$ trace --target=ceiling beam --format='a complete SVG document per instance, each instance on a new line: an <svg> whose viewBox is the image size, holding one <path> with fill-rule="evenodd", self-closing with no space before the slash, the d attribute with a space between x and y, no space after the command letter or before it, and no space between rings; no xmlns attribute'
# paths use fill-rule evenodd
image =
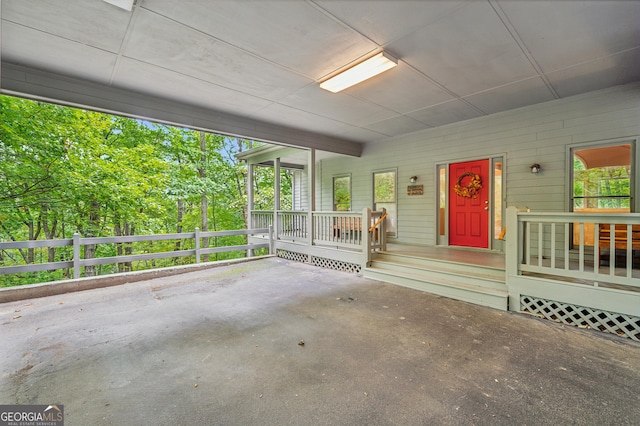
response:
<svg viewBox="0 0 640 426"><path fill-rule="evenodd" d="M51 102L76 107L194 129L281 145L303 148L312 148L325 151L360 157L363 145L358 142L265 122L186 104L97 83L13 64L2 62L0 76L0 93Z"/></svg>

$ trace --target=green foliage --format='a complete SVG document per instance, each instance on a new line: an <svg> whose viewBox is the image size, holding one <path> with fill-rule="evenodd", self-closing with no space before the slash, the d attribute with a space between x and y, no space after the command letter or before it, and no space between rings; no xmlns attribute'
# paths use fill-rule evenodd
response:
<svg viewBox="0 0 640 426"><path fill-rule="evenodd" d="M630 208L630 167L626 166L616 166L596 167L587 169L579 159L574 157L574 177L573 184L574 208L578 209L583 208L614 209L626 209Z"/></svg>
<svg viewBox="0 0 640 426"><path fill-rule="evenodd" d="M210 231L246 228L246 165L236 159L235 154L254 146L256 142L204 133L204 142L201 147L201 132L0 95L0 241L12 241L71 238L76 231L83 237L191 232L202 223L200 206L204 198L208 201L207 217ZM189 248L186 241L86 246L83 254L87 257L105 257ZM69 246L52 249L32 249L0 251L0 266L70 260L73 256ZM115 272L120 267L132 270L186 263L194 259L181 258L139 262L126 265L105 265L85 268L86 276ZM13 285L69 278L69 269L0 277L0 286ZM259 170L256 181L258 204L273 206L273 169ZM283 209L291 208L291 175L282 171ZM213 257L221 259L244 256L245 252L221 254ZM235 237L234 245L246 243L246 237ZM228 240L220 238L215 244L226 245Z"/></svg>
<svg viewBox="0 0 640 426"><path fill-rule="evenodd" d="M339 211L349 211L351 208L351 177L349 176L334 177L333 184L334 210Z"/></svg>
<svg viewBox="0 0 640 426"><path fill-rule="evenodd" d="M388 172L378 172L374 174L374 186L375 190L374 197L374 202L379 203L390 203L395 202L395 172L390 171Z"/></svg>

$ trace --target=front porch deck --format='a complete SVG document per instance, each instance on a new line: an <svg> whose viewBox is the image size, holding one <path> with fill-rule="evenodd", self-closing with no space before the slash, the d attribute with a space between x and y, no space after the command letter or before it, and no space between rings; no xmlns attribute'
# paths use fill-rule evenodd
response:
<svg viewBox="0 0 640 426"><path fill-rule="evenodd" d="M456 262L505 270L505 256L504 252L482 250L445 246L422 246L392 243L387 243L386 253L399 254L421 258L451 262ZM625 263L618 260L613 275L608 264L604 263L598 266L599 273L619 277L625 277L627 272ZM579 278L561 277L556 277L556 279L569 282L588 285L593 285L593 281ZM603 280L597 285L613 288L624 288L628 290L640 292L640 288L610 284ZM595 264L592 260L585 260L584 265L584 272L590 273L594 272ZM640 278L640 267L636 262L631 270L631 278ZM578 259L571 259L568 270L579 271L579 263ZM542 257L542 266L550 267L550 259ZM546 277L551 276L546 274L524 273L523 275ZM534 256L531 261L536 264L539 260ZM564 266L560 260L556 266L563 268Z"/></svg>
<svg viewBox="0 0 640 426"><path fill-rule="evenodd" d="M596 328L640 340L640 271L637 267L637 253L629 243L623 257L613 257L611 266L607 265L603 255L600 263L593 247L599 247L599 233L595 233L592 241L586 237L586 228L599 229L600 224L627 228L627 241L633 241L633 227L640 222L640 214L618 214L614 215L558 212L521 212L510 206L507 211L505 250L501 252L454 247L409 245L386 241L383 220L379 232L362 232L348 241L344 241L321 224L334 224L344 217L353 218L362 216L362 223L373 223L374 212L364 209L362 214L351 212L277 212L252 214L253 219L265 219L261 226L274 224L276 252L278 256L334 269L360 273L369 278L498 309L533 313L554 320L559 318L565 323ZM291 230L291 223L307 224L294 234ZM291 220L291 216L300 216L300 221ZM611 246L609 252L618 248Z"/></svg>
<svg viewBox="0 0 640 426"><path fill-rule="evenodd" d="M387 242L387 252L445 261L462 262L480 266L484 266L501 269L505 270L505 257L503 252L469 249L459 247L441 246L422 246L392 243Z"/></svg>

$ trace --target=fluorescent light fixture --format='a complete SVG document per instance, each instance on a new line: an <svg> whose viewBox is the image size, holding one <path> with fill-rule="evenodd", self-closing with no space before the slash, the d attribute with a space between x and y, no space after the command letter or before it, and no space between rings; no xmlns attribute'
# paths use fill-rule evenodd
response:
<svg viewBox="0 0 640 426"><path fill-rule="evenodd" d="M397 60L384 52L382 52L348 69L321 83L320 87L331 92L336 93L361 82L392 68L397 66Z"/></svg>
<svg viewBox="0 0 640 426"><path fill-rule="evenodd" d="M134 0L103 0L106 2L128 11L131 11L133 6Z"/></svg>

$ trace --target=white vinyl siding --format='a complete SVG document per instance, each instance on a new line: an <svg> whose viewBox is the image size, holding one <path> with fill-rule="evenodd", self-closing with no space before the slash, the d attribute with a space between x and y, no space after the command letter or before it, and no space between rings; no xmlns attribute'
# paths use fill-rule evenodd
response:
<svg viewBox="0 0 640 426"><path fill-rule="evenodd" d="M568 211L567 184L570 172L566 168L567 146L577 143L640 136L640 82L608 89L495 114L366 145L361 158L326 159L322 161L321 196L320 200L322 210L331 210L331 176L347 172L352 172L352 207L354 211L371 206L372 195L370 181L371 173L376 170L397 168L398 222L398 242L436 245L438 192L436 186L436 164L505 155L503 167L507 206L515 206L536 211ZM407 195L410 176L418 176L417 184L424 184L424 195ZM529 172L532 163L540 163L543 171L535 176Z"/></svg>

